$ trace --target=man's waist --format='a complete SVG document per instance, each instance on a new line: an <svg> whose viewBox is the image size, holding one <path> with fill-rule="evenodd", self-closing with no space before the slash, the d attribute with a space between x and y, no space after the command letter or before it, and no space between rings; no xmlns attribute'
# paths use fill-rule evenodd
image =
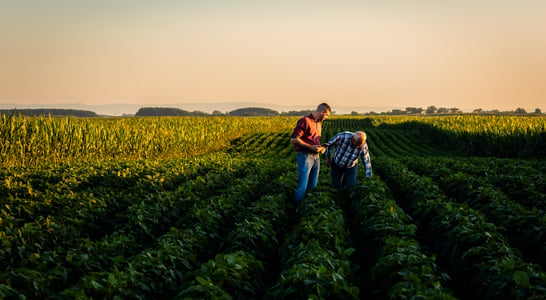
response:
<svg viewBox="0 0 546 300"><path fill-rule="evenodd" d="M345 163L340 163L334 159L332 159L332 161L337 167L342 168L348 169L352 168L356 166L358 162L358 160Z"/></svg>
<svg viewBox="0 0 546 300"><path fill-rule="evenodd" d="M319 155L319 152L311 152L307 150L297 150L295 151L299 154L314 155Z"/></svg>
<svg viewBox="0 0 546 300"><path fill-rule="evenodd" d="M295 145L294 148L295 151L298 152L302 152L315 153L306 148L299 145ZM315 144L311 144L310 142L310 145L315 145ZM316 144L318 145L319 145L321 144Z"/></svg>

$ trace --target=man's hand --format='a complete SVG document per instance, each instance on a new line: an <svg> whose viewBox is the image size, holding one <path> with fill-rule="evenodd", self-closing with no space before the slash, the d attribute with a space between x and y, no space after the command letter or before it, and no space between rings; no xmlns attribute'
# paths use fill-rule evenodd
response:
<svg viewBox="0 0 546 300"><path fill-rule="evenodd" d="M326 159L326 165L327 167L331 167L331 159L332 158L328 157Z"/></svg>
<svg viewBox="0 0 546 300"><path fill-rule="evenodd" d="M325 149L325 148L320 145L311 145L309 148L312 153L322 153L320 154L324 153Z"/></svg>

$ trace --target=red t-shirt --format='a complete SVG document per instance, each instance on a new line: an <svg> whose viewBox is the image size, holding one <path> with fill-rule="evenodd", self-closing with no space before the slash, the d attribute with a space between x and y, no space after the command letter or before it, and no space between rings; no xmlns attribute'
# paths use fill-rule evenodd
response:
<svg viewBox="0 0 546 300"><path fill-rule="evenodd" d="M299 137L303 141L311 145L320 145L321 131L321 122L316 121L312 113L307 116L301 118L298 121L292 135L292 138ZM304 151L308 152L309 150L298 145L294 143L294 151Z"/></svg>

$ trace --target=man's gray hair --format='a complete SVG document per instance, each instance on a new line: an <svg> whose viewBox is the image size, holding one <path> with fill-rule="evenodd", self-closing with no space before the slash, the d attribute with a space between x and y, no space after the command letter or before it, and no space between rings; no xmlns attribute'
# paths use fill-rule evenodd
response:
<svg viewBox="0 0 546 300"><path fill-rule="evenodd" d="M362 131L359 131L355 132L356 141L359 141L360 143L360 139L362 139L362 143L366 141L367 137L366 133Z"/></svg>

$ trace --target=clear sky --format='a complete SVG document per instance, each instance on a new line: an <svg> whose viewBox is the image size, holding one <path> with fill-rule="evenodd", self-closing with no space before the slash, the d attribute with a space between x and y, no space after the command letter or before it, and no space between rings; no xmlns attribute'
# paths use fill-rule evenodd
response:
<svg viewBox="0 0 546 300"><path fill-rule="evenodd" d="M407 107L455 107L468 111L476 108L510 110L521 107L530 112L538 108L546 111L546 0L447 0L443 1L421 0L335 0L278 0L274 1L242 0L147 1L133 0L0 0L0 103L44 104L77 102L91 104L126 103L147 105L192 102L249 102L314 106L323 100L334 106L389 106L403 109Z"/></svg>

